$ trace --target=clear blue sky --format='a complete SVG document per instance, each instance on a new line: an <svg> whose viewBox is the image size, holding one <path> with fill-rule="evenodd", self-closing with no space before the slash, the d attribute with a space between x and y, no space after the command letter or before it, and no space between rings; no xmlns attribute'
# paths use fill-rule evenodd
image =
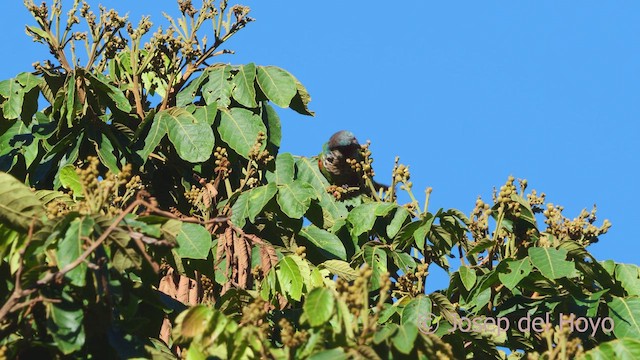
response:
<svg viewBox="0 0 640 360"><path fill-rule="evenodd" d="M334 131L344 128L352 130L361 141L371 139L377 177L382 182L388 182L395 155L410 166L415 190L420 200L427 185L434 188L430 209L457 208L469 214L478 195L489 201L492 187L499 187L510 174L529 180L530 187L546 193L549 201L566 206L565 214L573 218L583 209L598 204L599 224L607 217L613 224L612 230L590 249L598 258L639 264L638 220L640 203L639 183L640 125L640 1L497 1L439 2L417 1L366 1L362 5L333 1L263 1L246 1L256 19L227 45L237 54L219 58L221 62L276 65L291 71L308 89L313 99L310 106L318 114L313 119L285 110L280 111L284 132L282 151L311 156L318 153L322 144ZM31 69L30 64L48 57L48 52L25 36L23 27L31 21L20 0L6 1L0 14L0 42L3 48L0 60L0 80ZM139 19L142 14L151 14L156 23L164 23L160 11L177 12L173 1L117 1L104 2Z"/></svg>

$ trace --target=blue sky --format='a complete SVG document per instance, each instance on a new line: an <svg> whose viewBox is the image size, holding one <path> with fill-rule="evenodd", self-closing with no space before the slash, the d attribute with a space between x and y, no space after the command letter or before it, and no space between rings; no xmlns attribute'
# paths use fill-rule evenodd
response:
<svg viewBox="0 0 640 360"><path fill-rule="evenodd" d="M399 155L402 163L410 165L415 192L421 201L425 187L433 186L430 209L457 208L469 214L478 195L490 201L492 187L500 187L509 175L528 179L531 189L545 192L552 203L565 205L565 216L576 217L581 209L598 205L598 225L607 217L613 224L611 231L589 249L599 260L613 259L619 262L637 263L640 240L636 239L640 199L638 187L640 140L640 2L624 1L537 1L523 2L489 1L476 2L368 1L364 5L329 2L286 1L247 1L256 20L227 44L237 54L218 58L220 62L277 65L290 71L307 87L313 99L310 106L318 114L313 119L282 109L284 138L281 150L301 155L315 155L333 132L345 128L353 131L361 141L371 140L378 181L389 182L394 156ZM4 47L0 63L1 80L31 69L29 64L48 57L47 50L24 36L24 25L32 22L21 1L14 0L4 3L0 18L0 40ZM156 24L164 23L160 12L178 13L173 1L117 1L104 2L138 20L142 14L150 14Z"/></svg>

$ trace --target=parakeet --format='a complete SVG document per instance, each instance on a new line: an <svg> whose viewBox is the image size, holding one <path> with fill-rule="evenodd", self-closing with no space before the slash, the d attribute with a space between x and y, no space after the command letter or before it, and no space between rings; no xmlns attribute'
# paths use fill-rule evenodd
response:
<svg viewBox="0 0 640 360"><path fill-rule="evenodd" d="M357 161L362 161L361 147L358 141L351 131L341 130L332 135L328 142L323 145L322 151L318 156L318 165L322 173L332 185L351 187L359 187L365 192L369 192L369 189L362 178L362 175L356 172L347 161L347 159L354 159ZM372 180L375 190L386 187Z"/></svg>

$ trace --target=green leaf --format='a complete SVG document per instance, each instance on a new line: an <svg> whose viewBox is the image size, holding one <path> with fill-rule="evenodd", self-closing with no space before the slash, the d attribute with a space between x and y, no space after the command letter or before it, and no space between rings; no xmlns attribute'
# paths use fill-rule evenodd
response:
<svg viewBox="0 0 640 360"><path fill-rule="evenodd" d="M406 220L410 215L409 211L403 207L398 207L391 222L387 227L387 236L390 238L394 238L400 230L404 224Z"/></svg>
<svg viewBox="0 0 640 360"><path fill-rule="evenodd" d="M204 162L210 158L213 151L215 140L212 128L208 123L199 121L190 113L182 108L171 108L171 109L159 112L154 120L155 121L165 122L170 141L173 143L179 156L185 160L194 163Z"/></svg>
<svg viewBox="0 0 640 360"><path fill-rule="evenodd" d="M71 128L75 119L76 115L76 102L77 98L76 93L76 85L75 72L71 72L67 77L67 81L66 100L65 104L66 110L66 118L68 127Z"/></svg>
<svg viewBox="0 0 640 360"><path fill-rule="evenodd" d="M628 296L634 296L632 295L640 296L640 269L637 265L631 264L616 264L615 271L615 279L619 281L627 292Z"/></svg>
<svg viewBox="0 0 640 360"><path fill-rule="evenodd" d="M274 146L279 148L281 144L282 135L282 131L280 118L277 113L275 109L266 102L262 102L263 112L262 116L264 121L266 116L266 122L268 125L268 141Z"/></svg>
<svg viewBox="0 0 640 360"><path fill-rule="evenodd" d="M399 326L397 324L390 322L388 322L377 331L374 335L373 340L374 344L379 344L386 340L391 336L395 334Z"/></svg>
<svg viewBox="0 0 640 360"><path fill-rule="evenodd" d="M259 66L257 69L257 78L259 86L267 97L275 104L283 108L289 107L291 101L297 92L296 81L292 75L283 69L273 66Z"/></svg>
<svg viewBox="0 0 640 360"><path fill-rule="evenodd" d="M87 78L89 79L94 88L106 94L117 108L124 112L129 113L132 109L131 105L129 101L122 91L117 87L109 83L109 79L102 74L95 72L93 73L85 73Z"/></svg>
<svg viewBox="0 0 640 360"><path fill-rule="evenodd" d="M183 107L193 102L203 82L209 78L209 73L205 72L194 79L176 95L176 106ZM215 101L212 102L215 103Z"/></svg>
<svg viewBox="0 0 640 360"><path fill-rule="evenodd" d="M298 179L290 183L277 186L279 187L277 201L284 213L291 218L296 219L302 218L309 207L312 199L316 198L316 194L312 186L305 182Z"/></svg>
<svg viewBox="0 0 640 360"><path fill-rule="evenodd" d="M255 188L250 191L248 209L248 216L251 222L254 222L256 217L260 214L263 209L276 194L277 190L276 184L272 183L266 185L260 186Z"/></svg>
<svg viewBox="0 0 640 360"><path fill-rule="evenodd" d="M307 359L311 360L345 360L349 358L342 348L335 348L333 349L323 350L316 353L312 355Z"/></svg>
<svg viewBox="0 0 640 360"><path fill-rule="evenodd" d="M20 84L24 87L23 92L26 93L30 92L30 91L43 83L43 79L28 72L21 72L16 78Z"/></svg>
<svg viewBox="0 0 640 360"><path fill-rule="evenodd" d="M581 360L604 360L608 359L625 360L633 360L640 359L640 339L626 338L622 338L602 343L598 346L586 352L581 356L576 359Z"/></svg>
<svg viewBox="0 0 640 360"><path fill-rule="evenodd" d="M231 219L232 223L241 228L245 227L246 220L249 216L249 203L251 191L245 191L240 194L236 200L232 207L232 211Z"/></svg>
<svg viewBox="0 0 640 360"><path fill-rule="evenodd" d="M335 300L330 290L320 287L312 290L307 296L303 308L309 323L313 327L323 326L332 316L334 309Z"/></svg>
<svg viewBox="0 0 640 360"><path fill-rule="evenodd" d="M397 205L388 203L380 203L377 202L373 203L366 203L358 206L349 212L347 219L353 225L352 232L352 236L358 236L372 229L378 216L384 216L393 209Z"/></svg>
<svg viewBox="0 0 640 360"><path fill-rule="evenodd" d="M21 113L24 99L24 89L18 81L17 79L10 79L0 82L0 95L5 99L0 106L1 107L4 118L10 120L19 118Z"/></svg>
<svg viewBox="0 0 640 360"><path fill-rule="evenodd" d="M66 231L65 236L59 243L56 252L58 261L58 265L61 270L79 258L84 251L86 241L85 238L91 236L95 222L91 217L81 217L73 220ZM86 282L86 275L87 267L86 262L83 261L72 270L65 275L70 280L73 285L80 287L84 286Z"/></svg>
<svg viewBox="0 0 640 360"><path fill-rule="evenodd" d="M217 103L215 103L205 106L198 106L192 115L199 121L197 122L206 123L211 126L214 122L217 114Z"/></svg>
<svg viewBox="0 0 640 360"><path fill-rule="evenodd" d="M83 310L76 305L65 302L58 304L50 302L46 302L50 317L47 326L51 335L55 341L55 345L63 354L68 355L81 350L85 344L85 334L83 326L84 315Z"/></svg>
<svg viewBox="0 0 640 360"><path fill-rule="evenodd" d="M301 114L306 115L314 116L316 114L308 108L308 104L311 100L311 98L305 87L296 79L294 77L297 90L297 93L291 101L289 107L293 110Z"/></svg>
<svg viewBox="0 0 640 360"><path fill-rule="evenodd" d="M332 273L348 281L351 281L356 279L358 275L358 272L350 266L347 262L340 260L327 260L320 265Z"/></svg>
<svg viewBox="0 0 640 360"><path fill-rule="evenodd" d="M234 86L233 91L233 97L237 102L246 107L251 108L257 107L255 85L254 86L256 75L256 66L252 63L241 66L237 74L233 78L232 82Z"/></svg>
<svg viewBox="0 0 640 360"><path fill-rule="evenodd" d="M330 258L337 258L342 260L346 260L346 250L341 240L335 235L317 227L315 225L311 225L300 230L300 235L308 240L325 253L328 253Z"/></svg>
<svg viewBox="0 0 640 360"><path fill-rule="evenodd" d="M167 133L167 124L159 118L155 117L151 122L151 125L148 133L144 141L144 146L142 150L138 151L138 155L142 158L144 164L150 155L155 149L159 144L162 139Z"/></svg>
<svg viewBox="0 0 640 360"><path fill-rule="evenodd" d="M521 280L528 276L533 268L531 263L528 258L526 258L519 260L505 260L501 262L498 266L498 270L500 271L498 275L500 280L509 290L513 290L518 284Z"/></svg>
<svg viewBox="0 0 640 360"><path fill-rule="evenodd" d="M206 103L209 104L216 102L220 108L228 108L230 104L230 99L232 91L232 84L229 80L231 76L231 68L228 64L227 65L219 66L212 69L208 73L209 75L208 80L202 87L202 95Z"/></svg>
<svg viewBox="0 0 640 360"><path fill-rule="evenodd" d="M640 339L640 298L636 297L623 298L619 297L613 297L613 299L607 304L609 308L609 314L614 322L614 333L617 338L622 338L626 337Z"/></svg>
<svg viewBox="0 0 640 360"><path fill-rule="evenodd" d="M418 329L415 323L411 322L407 322L399 327L397 333L393 336L392 340L393 344L397 350L404 354L409 354L413 348L416 338L418 334Z"/></svg>
<svg viewBox="0 0 640 360"><path fill-rule="evenodd" d="M84 197L83 185L78 174L77 174L73 165L65 165L60 171L59 176L61 184L64 188L72 190L76 197Z"/></svg>
<svg viewBox="0 0 640 360"><path fill-rule="evenodd" d="M301 157L296 160L296 165L298 170L297 179L307 183L312 186L322 210L324 221L323 228L331 228L338 220L347 217L348 213L345 203L337 202L326 190L329 184L318 168L317 159L313 159L305 157Z"/></svg>
<svg viewBox="0 0 640 360"><path fill-rule="evenodd" d="M34 41L42 42L44 40L45 42L49 42L50 38L49 34L45 31L35 26L26 26L26 33L30 36L34 37Z"/></svg>
<svg viewBox="0 0 640 360"><path fill-rule="evenodd" d="M181 314L181 321L179 326L180 336L189 339L204 333L209 325L209 321L213 315L213 311L209 308L203 305L197 305L186 310L184 315Z"/></svg>
<svg viewBox="0 0 640 360"><path fill-rule="evenodd" d="M45 215L45 210L34 194L28 187L9 174L0 172L0 223L4 224L14 229L22 231L27 231L32 223L39 226L42 216Z"/></svg>
<svg viewBox="0 0 640 360"><path fill-rule="evenodd" d="M179 247L176 250L177 254L182 258L203 259L207 259L211 245L211 234L201 225L189 223L183 223L176 238Z"/></svg>
<svg viewBox="0 0 640 360"><path fill-rule="evenodd" d="M549 279L555 280L564 277L571 277L576 273L575 264L572 262L566 260L567 251L563 249L533 247L528 249L528 253L532 263L535 267L539 269L543 276Z"/></svg>
<svg viewBox="0 0 640 360"><path fill-rule="evenodd" d="M248 110L241 108L232 108L231 110L221 109L221 120L218 129L221 138L235 151L244 158L249 159L249 152L256 142L259 133L267 133L265 126L260 117Z"/></svg>
<svg viewBox="0 0 640 360"><path fill-rule="evenodd" d="M403 252L392 251L390 254L396 265L399 269L405 273L411 271L417 267L416 263L414 259L410 254Z"/></svg>
<svg viewBox="0 0 640 360"><path fill-rule="evenodd" d="M363 247L364 253L364 259L367 264L372 270L372 275L370 281L370 290L373 291L379 289L381 285L380 280L381 275L388 272L387 262L388 258L387 254L383 248L378 246L367 245Z"/></svg>
<svg viewBox="0 0 640 360"><path fill-rule="evenodd" d="M294 178L295 168L295 164L293 156L289 153L279 153L276 159L276 163L275 172L267 172L266 177L269 182L274 182L279 185L286 184L293 182Z"/></svg>
<svg viewBox="0 0 640 360"><path fill-rule="evenodd" d="M282 259L277 265L278 280L282 288L283 293L289 294L291 298L297 301L300 301L302 293L303 283L303 278L299 268L295 260L290 255Z"/></svg>
<svg viewBox="0 0 640 360"><path fill-rule="evenodd" d="M495 242L490 239L486 238L478 241L474 244L472 242L473 246L469 251L468 254L471 255L478 253L482 253L481 252L494 246Z"/></svg>
<svg viewBox="0 0 640 360"><path fill-rule="evenodd" d="M415 298L410 301L403 309L401 315L401 324L412 322L419 326L428 326L424 329L428 329L429 324L426 324L425 321L429 321L431 320L430 316L432 312L432 302L430 298L423 294L421 294Z"/></svg>
<svg viewBox="0 0 640 360"><path fill-rule="evenodd" d="M476 281L476 275L475 271L466 266L460 266L459 270L458 270L460 278L464 286L467 290L469 290L475 285Z"/></svg>

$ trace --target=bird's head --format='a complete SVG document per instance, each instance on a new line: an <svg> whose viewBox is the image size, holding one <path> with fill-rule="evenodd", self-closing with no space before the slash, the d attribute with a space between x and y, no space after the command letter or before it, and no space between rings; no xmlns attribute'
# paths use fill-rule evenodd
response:
<svg viewBox="0 0 640 360"><path fill-rule="evenodd" d="M328 143L329 149L335 149L339 148L359 146L358 140L357 140L352 132L345 130L341 130L332 135Z"/></svg>

